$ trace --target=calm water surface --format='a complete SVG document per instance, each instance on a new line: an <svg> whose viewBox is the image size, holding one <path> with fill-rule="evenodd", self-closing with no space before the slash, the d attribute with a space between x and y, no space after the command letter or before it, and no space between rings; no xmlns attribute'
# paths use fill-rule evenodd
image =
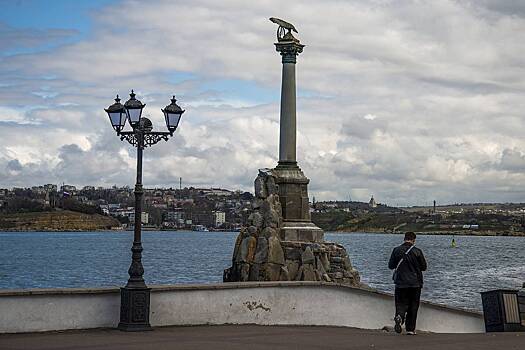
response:
<svg viewBox="0 0 525 350"><path fill-rule="evenodd" d="M53 233L38 233L0 233L0 288L44 288L67 287L119 286L126 284L133 232ZM417 244L424 252L429 265L429 271L425 273L424 299L453 306L481 309L480 291L501 288L518 289L525 280L525 238L515 237L480 237L456 236L457 248L450 248L450 237L438 236L418 236ZM143 235L145 277L147 284L200 283L222 282L222 270L230 265L233 246L237 233L187 232L157 232L145 231ZM392 248L402 241L402 235L352 234L326 233L326 240L342 243L349 252L352 262L361 274L362 281L382 291L392 292L391 271L386 268Z"/></svg>

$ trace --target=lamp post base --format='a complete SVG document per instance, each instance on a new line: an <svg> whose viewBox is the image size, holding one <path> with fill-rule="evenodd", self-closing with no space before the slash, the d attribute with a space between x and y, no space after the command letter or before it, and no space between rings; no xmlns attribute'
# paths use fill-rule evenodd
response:
<svg viewBox="0 0 525 350"><path fill-rule="evenodd" d="M124 331L147 331L152 330L149 320L150 306L150 293L151 289L146 287L137 287L133 288L127 287L123 287L121 290L120 319L118 329Z"/></svg>

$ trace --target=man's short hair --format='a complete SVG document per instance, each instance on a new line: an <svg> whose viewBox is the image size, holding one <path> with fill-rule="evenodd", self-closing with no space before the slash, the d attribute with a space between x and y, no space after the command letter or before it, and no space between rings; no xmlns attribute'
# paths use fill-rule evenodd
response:
<svg viewBox="0 0 525 350"><path fill-rule="evenodd" d="M412 241L416 239L416 234L413 232L406 232L404 238L405 241Z"/></svg>

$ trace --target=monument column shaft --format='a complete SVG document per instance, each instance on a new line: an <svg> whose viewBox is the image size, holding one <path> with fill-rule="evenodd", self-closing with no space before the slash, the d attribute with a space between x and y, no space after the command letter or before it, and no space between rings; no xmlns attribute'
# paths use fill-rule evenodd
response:
<svg viewBox="0 0 525 350"><path fill-rule="evenodd" d="M296 163L296 88L295 63L287 62L283 62L282 73L281 101L280 118L280 133L279 156L279 163Z"/></svg>

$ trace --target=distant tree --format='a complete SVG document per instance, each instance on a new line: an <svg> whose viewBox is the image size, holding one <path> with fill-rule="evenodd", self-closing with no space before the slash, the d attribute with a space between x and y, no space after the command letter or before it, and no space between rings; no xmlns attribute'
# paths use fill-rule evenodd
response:
<svg viewBox="0 0 525 350"><path fill-rule="evenodd" d="M129 217L127 216L117 216L116 219L122 224L129 224L130 222Z"/></svg>
<svg viewBox="0 0 525 350"><path fill-rule="evenodd" d="M33 212L40 212L45 211L51 209L43 204L43 203L23 197L16 196L8 199L6 208L6 212L9 213Z"/></svg>
<svg viewBox="0 0 525 350"><path fill-rule="evenodd" d="M248 192L243 192L245 193L242 193L240 197L243 200L247 200L245 201L252 200L253 200L254 196L253 197L252 193Z"/></svg>
<svg viewBox="0 0 525 350"><path fill-rule="evenodd" d="M144 209L146 210L144 211L148 212L149 216L149 224L153 224L154 225L159 226L162 224L163 218L163 210L151 206Z"/></svg>
<svg viewBox="0 0 525 350"><path fill-rule="evenodd" d="M67 210L88 214L102 214L102 212L100 208L95 206L90 205L78 202L78 201L72 198L63 198L61 202L61 208L65 210Z"/></svg>

